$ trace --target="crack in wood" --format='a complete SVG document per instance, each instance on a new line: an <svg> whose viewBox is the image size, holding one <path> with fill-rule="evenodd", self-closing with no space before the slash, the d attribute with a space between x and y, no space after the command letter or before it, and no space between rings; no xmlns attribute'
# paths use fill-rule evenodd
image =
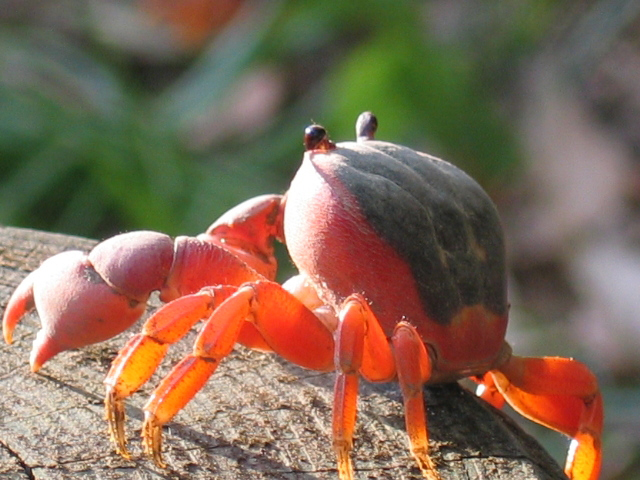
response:
<svg viewBox="0 0 640 480"><path fill-rule="evenodd" d="M11 448L5 442L0 439L0 445L7 453L11 457L16 461L19 466L23 471L29 480L36 480L33 474L32 469L21 457L19 453Z"/></svg>

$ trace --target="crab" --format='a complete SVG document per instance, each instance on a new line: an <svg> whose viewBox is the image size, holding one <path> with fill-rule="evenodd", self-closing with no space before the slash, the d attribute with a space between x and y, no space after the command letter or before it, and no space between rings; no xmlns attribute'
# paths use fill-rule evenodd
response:
<svg viewBox="0 0 640 480"><path fill-rule="evenodd" d="M375 140L377 119L367 111L356 122L357 141L334 144L320 125L309 125L304 134L304 159L285 195L263 195L244 202L227 212L198 237L179 237L174 240L164 234L144 231L121 234L98 244L90 253L64 252L48 259L19 285L9 301L3 317L4 337L10 344L14 328L26 312L36 308L43 324L34 342L29 364L34 372L61 351L105 340L130 327L142 314L153 290L164 303L118 353L106 378L105 405L111 438L118 453L127 457L124 401L151 377L171 344L180 340L198 321L205 320L191 353L182 359L158 385L146 405L142 431L144 448L158 466L165 466L162 456L162 428L193 398L236 344L279 354L289 361L311 370L336 372L332 432L340 479L354 478L351 460L359 381L386 382L397 380L401 389L410 450L425 478L440 478L430 455L422 385L472 378L482 387L481 396L498 408L506 401L520 414L573 438L564 472L573 480L597 479L600 468L603 405L596 378L584 364L570 358L515 356L505 338L508 314L503 233L495 205L475 181L450 163L396 144ZM299 273L281 285L275 281L277 268L274 241L284 242Z"/></svg>

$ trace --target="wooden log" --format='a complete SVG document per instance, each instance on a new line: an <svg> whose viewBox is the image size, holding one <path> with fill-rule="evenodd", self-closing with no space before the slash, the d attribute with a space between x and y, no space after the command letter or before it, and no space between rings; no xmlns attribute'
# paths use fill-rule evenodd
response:
<svg viewBox="0 0 640 480"><path fill-rule="evenodd" d="M144 402L161 374L190 348L191 338L175 346L150 384L127 400L128 425L133 461L124 460L114 453L107 437L103 411L103 379L111 361L130 332L98 345L62 353L45 365L39 374L29 373L28 356L38 325L37 316L29 314L16 329L14 344L0 347L0 477L16 479L63 479L76 478L117 479L240 479L253 478L312 479L337 478L330 438L333 375L304 370L288 363L278 357L237 347L202 391L164 429L164 451L170 467L162 471L141 455L139 438ZM444 479L558 479L565 478L560 468L538 444L505 416L456 384L425 388L432 454ZM356 478L421 478L407 447L399 390L396 384L376 385L362 383L354 455ZM0 228L0 305L4 308L9 296L21 279L50 255L68 249L90 249L95 242L86 239L13 228Z"/></svg>

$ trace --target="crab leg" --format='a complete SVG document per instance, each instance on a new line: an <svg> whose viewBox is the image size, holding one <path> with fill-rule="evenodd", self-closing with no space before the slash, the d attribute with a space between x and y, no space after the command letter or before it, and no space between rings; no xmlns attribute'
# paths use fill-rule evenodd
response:
<svg viewBox="0 0 640 480"><path fill-rule="evenodd" d="M125 413L123 400L135 392L149 379L164 357L170 345L181 339L196 322L210 315L214 308L238 288L236 287L221 286L204 289L199 293L185 296L165 305L156 311L145 323L141 332L130 338L113 362L104 382L106 388L105 409L110 435L118 453L129 459L124 431Z"/></svg>
<svg viewBox="0 0 640 480"><path fill-rule="evenodd" d="M527 418L572 437L573 441L565 467L565 473L573 480L597 480L601 465L601 434L603 426L603 403L595 376L582 364L572 359L557 357L531 358L512 356L507 363L491 373L499 390L514 409Z"/></svg>
<svg viewBox="0 0 640 480"><path fill-rule="evenodd" d="M176 365L168 376L163 379L145 406L145 419L143 427L143 434L146 453L153 456L154 462L161 467L166 466L161 457L161 427L167 422L199 391L216 369L221 359L229 354L236 342L243 323L250 312L250 301L254 293L250 287L243 287L238 290L235 295L221 305L216 312L215 321L209 320L196 340L193 352Z"/></svg>
<svg viewBox="0 0 640 480"><path fill-rule="evenodd" d="M428 440L427 419L424 404L422 385L431 377L432 365L424 344L415 328L407 322L399 322L396 326L392 339L392 343L394 350L399 383L403 394L406 427L411 447L411 451L424 477L432 480L436 480L440 478L428 454Z"/></svg>
<svg viewBox="0 0 640 480"><path fill-rule="evenodd" d="M355 294L345 300L339 314L339 322L336 334L336 347L335 360L337 372L334 393L333 428L333 447L337 457L339 477L343 480L353 479L353 470L350 457L357 410L358 380L360 375L372 381L389 381L395 377L395 368L394 359L387 339L376 318L363 297Z"/></svg>
<svg viewBox="0 0 640 480"><path fill-rule="evenodd" d="M333 365L333 335L318 318L295 297L276 283L267 280L243 285L213 311L196 340L193 352L185 357L160 383L145 406L145 419L142 432L146 452L152 456L157 465L164 466L161 454L161 428L166 423L193 398L215 371L221 360L229 354L236 342L246 343L254 339L253 334L246 335L245 325L253 326L268 347L286 359L307 368L322 371L329 371Z"/></svg>
<svg viewBox="0 0 640 480"><path fill-rule="evenodd" d="M358 371L362 364L364 346L365 324L361 304L357 299L349 299L344 303L339 316L339 325L336 334L336 346L335 361L338 372L336 377L334 391L333 422L333 447L337 457L338 471L341 480L351 480L353 476L353 468L350 456L357 413L357 402L359 378Z"/></svg>

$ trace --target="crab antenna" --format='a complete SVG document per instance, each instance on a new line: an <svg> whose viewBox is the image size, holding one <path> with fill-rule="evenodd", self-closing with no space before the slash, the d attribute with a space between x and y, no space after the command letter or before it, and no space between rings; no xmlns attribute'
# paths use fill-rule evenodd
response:
<svg viewBox="0 0 640 480"><path fill-rule="evenodd" d="M367 111L359 115L356 124L356 136L358 141L373 140L378 126L378 121L375 115L371 112Z"/></svg>

